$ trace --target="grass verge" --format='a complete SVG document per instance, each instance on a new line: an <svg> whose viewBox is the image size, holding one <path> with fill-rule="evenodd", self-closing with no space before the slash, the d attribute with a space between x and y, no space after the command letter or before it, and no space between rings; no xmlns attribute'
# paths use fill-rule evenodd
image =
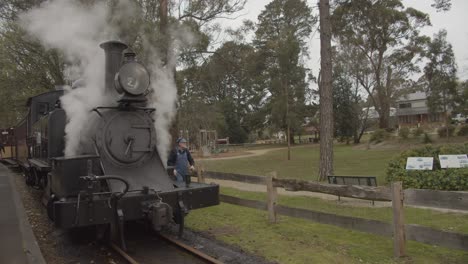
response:
<svg viewBox="0 0 468 264"><path fill-rule="evenodd" d="M193 211L187 218L187 226L192 229L204 232L224 242L238 246L247 251L264 257L268 260L283 263L468 263L468 252L452 250L409 241L407 245L408 257L398 260L393 259L393 244L391 239L384 237L344 229L328 225L320 224L300 219L280 216L278 224L268 224L266 212L222 203L221 205Z"/></svg>

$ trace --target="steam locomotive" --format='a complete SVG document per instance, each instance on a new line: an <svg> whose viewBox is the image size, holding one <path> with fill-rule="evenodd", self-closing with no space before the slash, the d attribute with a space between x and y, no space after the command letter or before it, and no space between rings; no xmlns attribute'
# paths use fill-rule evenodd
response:
<svg viewBox="0 0 468 264"><path fill-rule="evenodd" d="M96 226L100 234L106 234L125 250L124 227L126 221L140 220L145 222L157 231L173 222L179 224L179 235L183 232L184 218L190 210L219 204L219 186L214 184L192 183L188 181L184 183L177 182L167 173L156 147L156 134L152 113L158 109L146 107L146 92L150 84L150 76L145 67L136 60L136 54L124 43L117 41L110 41L100 44L105 53L105 92L111 98L117 98L117 102L111 106L105 105L94 108L87 122L90 128L86 137L80 141L80 155L71 157L64 156L65 142L65 125L73 116L68 117L60 105L60 99L64 93L63 89L58 89L29 98L27 105L29 109L26 118L8 132L10 136L16 139L9 145L11 158L15 160L23 170L27 184L44 190L42 201L47 208L48 215L57 227L66 229L87 226Z"/></svg>

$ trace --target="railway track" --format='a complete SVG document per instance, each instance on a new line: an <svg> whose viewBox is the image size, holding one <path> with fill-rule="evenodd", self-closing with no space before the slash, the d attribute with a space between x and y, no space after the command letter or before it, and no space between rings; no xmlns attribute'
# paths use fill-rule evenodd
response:
<svg viewBox="0 0 468 264"><path fill-rule="evenodd" d="M200 263L221 264L224 263L179 240L171 236L162 234L158 234L156 238L154 236L150 239L138 240L130 240L129 246L138 249L138 253L130 249L127 253L118 246L114 244L111 244L112 249L130 264L168 263L185 263Z"/></svg>

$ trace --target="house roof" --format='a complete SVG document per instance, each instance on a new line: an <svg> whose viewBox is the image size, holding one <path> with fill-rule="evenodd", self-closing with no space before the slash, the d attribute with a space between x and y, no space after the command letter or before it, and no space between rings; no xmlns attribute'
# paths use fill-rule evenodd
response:
<svg viewBox="0 0 468 264"><path fill-rule="evenodd" d="M427 99L427 97L426 93L422 91L418 91L418 92L408 94L403 96L399 98L398 98L397 102L410 101L419 100L423 100Z"/></svg>

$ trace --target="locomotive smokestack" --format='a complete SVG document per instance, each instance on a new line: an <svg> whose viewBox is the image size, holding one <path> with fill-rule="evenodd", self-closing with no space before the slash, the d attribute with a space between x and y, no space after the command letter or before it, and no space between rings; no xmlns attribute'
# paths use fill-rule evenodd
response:
<svg viewBox="0 0 468 264"><path fill-rule="evenodd" d="M100 47L105 50L105 88L107 93L115 94L116 92L114 86L114 81L115 75L121 67L122 61L122 52L129 47L127 45L119 41L108 41L101 44L100 43Z"/></svg>

